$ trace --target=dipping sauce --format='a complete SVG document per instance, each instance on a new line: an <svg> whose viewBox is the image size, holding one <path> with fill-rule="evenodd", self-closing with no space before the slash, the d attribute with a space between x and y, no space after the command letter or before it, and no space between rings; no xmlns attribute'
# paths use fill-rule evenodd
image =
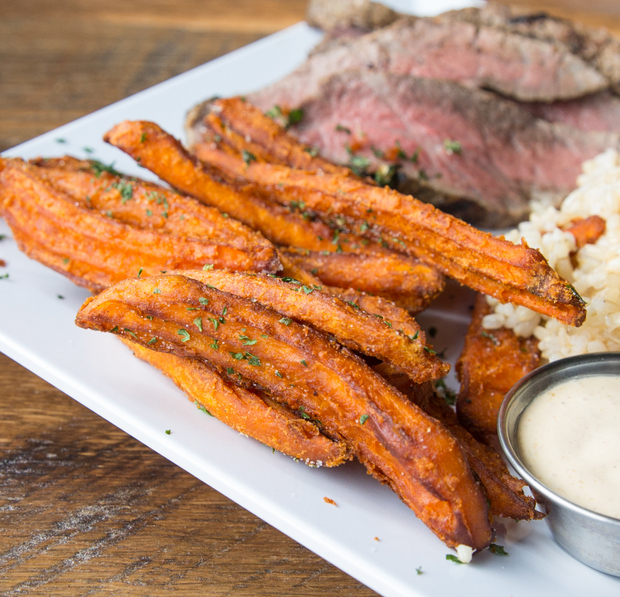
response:
<svg viewBox="0 0 620 597"><path fill-rule="evenodd" d="M559 495L576 504L598 513L620 519L620 378L612 375L599 375L582 377L557 384L538 396L529 404L520 417L517 432L518 449L523 463L544 485Z"/></svg>

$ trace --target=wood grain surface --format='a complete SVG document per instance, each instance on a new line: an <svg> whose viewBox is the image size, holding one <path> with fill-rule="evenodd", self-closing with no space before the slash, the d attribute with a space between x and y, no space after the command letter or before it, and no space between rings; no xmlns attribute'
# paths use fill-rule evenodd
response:
<svg viewBox="0 0 620 597"><path fill-rule="evenodd" d="M5 357L0 357L0 595L236 595L368 596L376 594ZM0 151L10 147L148 87L303 19L306 0L106 0L0 0ZM521 4L576 18L620 32L620 3L615 0L548 0Z"/></svg>

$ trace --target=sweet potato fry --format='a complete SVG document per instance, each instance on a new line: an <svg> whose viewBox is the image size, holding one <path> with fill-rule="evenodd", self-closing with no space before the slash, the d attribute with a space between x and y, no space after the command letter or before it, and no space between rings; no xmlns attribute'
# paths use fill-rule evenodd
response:
<svg viewBox="0 0 620 597"><path fill-rule="evenodd" d="M587 244L595 243L602 234L604 234L606 227L606 223L604 219L596 215L594 215L587 218L574 220L569 227L564 228L565 231L572 233L575 238L577 249L581 248Z"/></svg>
<svg viewBox="0 0 620 597"><path fill-rule="evenodd" d="M485 548L491 539L487 504L456 441L439 422L427 415L342 346L308 327L287 319L258 303L223 292L184 276L168 275L123 281L86 302L75 320L82 327L112 332L157 350L198 359L220 371L235 383L247 380L290 407L319 422L324 433L330 437L344 439L372 474L390 485L426 524L449 546L468 545L475 549Z"/></svg>
<svg viewBox="0 0 620 597"><path fill-rule="evenodd" d="M232 269L262 269L272 273L280 267L275 249L268 241L239 223L225 218L215 210L208 209L191 199L149 183L101 172L99 180L87 166L88 171L65 171L61 168L42 168L16 160L4 160L4 167L0 175L0 211L12 229L21 249L30 256L71 278L74 282L97 291L121 279L139 274L150 275L168 269L196 268L208 263ZM147 213L152 209L152 219Z"/></svg>
<svg viewBox="0 0 620 597"><path fill-rule="evenodd" d="M228 154L214 152L212 163L231 177L269 192L271 199L287 205L293 198L329 222L336 217L346 221L349 228L406 254L415 256L463 284L492 296L503 302L511 302L522 305L567 324L579 326L585 318L585 306L577 292L552 269L539 251L523 245L517 245L478 230L430 205L387 188L380 188L351 177L323 173L317 174L266 163L248 163Z"/></svg>
<svg viewBox="0 0 620 597"><path fill-rule="evenodd" d="M310 272L324 284L330 286L356 289L360 291L388 298L397 305L413 313L422 312L437 296L444 288L444 277L434 268L413 258L387 251L371 251L329 253L289 248L281 248L280 255L284 254L290 261Z"/></svg>
<svg viewBox="0 0 620 597"><path fill-rule="evenodd" d="M411 320L416 328L414 334L408 334L394 327L391 321L371 315L352 302L346 302L323 291L321 287L309 287L296 280L282 279L256 274L245 275L217 270L205 271L184 271L185 276L242 298L253 299L281 314L332 335L341 343L351 349L392 363L404 371L414 380L420 383L445 376L449 370L449 366L441 361L426 344L425 333Z"/></svg>
<svg viewBox="0 0 620 597"><path fill-rule="evenodd" d="M487 332L482 326L482 318L492 311L484 296L479 294L476 299L472 320L467 333L463 351L457 363L456 368L461 386L457 399L457 411L459 423L482 443L492 444L497 432L497 417L502 400L510 388L521 378L539 366L540 357L537 338L519 338L511 329L503 328Z"/></svg>
<svg viewBox="0 0 620 597"><path fill-rule="evenodd" d="M136 356L157 368L173 380L178 387L185 392L190 400L202 406L212 415L230 427L311 466L337 466L349 458L348 450L344 442L335 442L322 435L317 425L268 398L261 398L258 394L227 383L217 374L198 360L179 357L173 354L154 351L123 339Z"/></svg>
<svg viewBox="0 0 620 597"><path fill-rule="evenodd" d="M380 296L373 296L352 288L341 288L330 286L323 286L324 290L350 304L354 304L365 311L389 322L393 327L409 336L416 337L420 329L418 325L409 312L391 301ZM281 249L278 253L283 269L280 275L284 277L289 277L297 280L309 287L321 286L321 281L309 272L298 266L288 258Z"/></svg>
<svg viewBox="0 0 620 597"><path fill-rule="evenodd" d="M387 363L382 363L372 368L428 414L442 422L458 441L467 457L469 464L484 486L490 503L490 511L492 515L519 520L528 520L544 518L544 514L536 510L536 501L524 494L523 489L526 485L524 481L512 476L503 460L493 448L477 441L458 421L455 412L446 402L435 393L431 383L418 384Z"/></svg>
<svg viewBox="0 0 620 597"><path fill-rule="evenodd" d="M341 234L317 219L298 202L288 202L283 206L269 200L261 191L243 184L234 184L215 168L209 167L188 153L179 142L154 123L126 121L116 126L104 136L104 140L127 153L172 186L206 204L217 208L263 234L269 240L280 245L330 251L360 248L360 238L355 235Z"/></svg>
<svg viewBox="0 0 620 597"><path fill-rule="evenodd" d="M203 102L188 115L186 128L192 152L200 158L200 152L206 146L193 133L193 125L200 120L212 133L211 138L216 136L240 155L244 151L249 152L256 160L272 163L277 163L304 170L329 172L350 175L351 171L326 160L317 155L314 149L304 145L271 118L265 115L256 107L238 97Z"/></svg>
<svg viewBox="0 0 620 597"><path fill-rule="evenodd" d="M215 206L263 233L269 239L276 244L327 253L336 252L373 254L390 256L390 263L394 265L401 260L399 267L403 271L412 265L410 259L388 250L378 244L343 230L344 221L337 216L327 223L317 220L314 213L307 209L303 202L291 201L284 206L271 201L269 194L256 187L249 191L247 185L236 185L224 177L217 169L208 167L192 156L173 138L155 124L146 122L125 122L118 125L106 134L105 140L129 154L170 184L204 203ZM391 287L393 281L385 270L377 269L373 276L374 293L395 301L402 306L417 311L427 306L438 290L441 279L436 272L429 275L421 285L422 296L397 296ZM362 284L357 287L364 291ZM429 287L424 286L427 280Z"/></svg>

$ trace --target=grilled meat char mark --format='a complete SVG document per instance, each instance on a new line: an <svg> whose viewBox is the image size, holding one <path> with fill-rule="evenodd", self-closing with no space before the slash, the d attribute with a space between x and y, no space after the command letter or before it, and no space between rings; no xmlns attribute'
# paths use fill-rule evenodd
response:
<svg viewBox="0 0 620 597"><path fill-rule="evenodd" d="M454 80L471 87L484 87L523 101L550 101L580 97L608 87L607 79L582 59L549 43L489 27L477 27L468 23L437 22L433 20L404 17L391 25L329 50L312 55L303 65L280 81L247 97L250 101L266 111L276 105L293 108L310 99L318 96L322 80L335 73L350 69L370 69L394 73Z"/></svg>
<svg viewBox="0 0 620 597"><path fill-rule="evenodd" d="M323 84L317 98L303 104L304 119L292 129L302 142L316 146L324 157L340 163L351 163L351 144L354 140L358 145L355 156L366 161L371 172L391 164L398 164L400 175L415 186L401 190L413 190L424 199L420 189L432 189L433 203L448 211L455 204L464 216L475 214L477 223L489 226L506 226L521 220L529 214L529 202L533 194L557 204L572 188L582 163L610 147L620 147L619 136L611 133L587 132L537 119L514 103L480 90L468 89L454 82L368 71L351 71L335 75Z"/></svg>

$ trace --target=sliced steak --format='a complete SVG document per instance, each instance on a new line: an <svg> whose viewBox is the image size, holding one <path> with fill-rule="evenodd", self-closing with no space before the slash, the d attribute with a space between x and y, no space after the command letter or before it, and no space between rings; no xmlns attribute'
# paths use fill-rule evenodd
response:
<svg viewBox="0 0 620 597"><path fill-rule="evenodd" d="M480 27L490 27L550 43L579 56L593 65L605 76L616 93L620 93L620 41L603 28L596 28L551 16L543 12L531 13L524 12L522 8L505 6L490 3L482 8L469 8L448 12L441 15L436 19L445 22L464 22Z"/></svg>
<svg viewBox="0 0 620 597"><path fill-rule="evenodd" d="M306 19L309 24L325 31L346 30L351 28L369 31L385 26L395 21L401 15L382 4L368 0L310 0L307 7Z"/></svg>
<svg viewBox="0 0 620 597"><path fill-rule="evenodd" d="M620 98L607 90L578 99L561 102L546 103L542 102L530 103L520 103L519 105L531 112L535 116L551 122L563 123L584 131L604 131L620 133Z"/></svg>
<svg viewBox="0 0 620 597"><path fill-rule="evenodd" d="M620 147L619 136L609 133L582 132L564 125L550 123L536 118L513 102L483 91L469 89L453 82L366 70L345 72L333 76L321 86L317 98L302 105L305 119L292 130L303 142L317 147L323 156L336 162L376 171L397 164L403 179L413 186L417 197L434 201L444 209L456 208L458 214L485 226L504 226L513 224L527 216L532 195L557 204L574 186L583 161L593 157L611 146Z"/></svg>
<svg viewBox="0 0 620 597"><path fill-rule="evenodd" d="M337 72L349 69L367 69L452 80L473 87L484 87L523 101L549 101L580 97L607 87L607 81L597 70L578 57L549 43L489 27L479 27L463 22L437 22L433 20L404 17L391 25L325 51L313 54L302 66L279 82L247 97L251 102L266 110L276 105L293 108L317 95L321 80Z"/></svg>

